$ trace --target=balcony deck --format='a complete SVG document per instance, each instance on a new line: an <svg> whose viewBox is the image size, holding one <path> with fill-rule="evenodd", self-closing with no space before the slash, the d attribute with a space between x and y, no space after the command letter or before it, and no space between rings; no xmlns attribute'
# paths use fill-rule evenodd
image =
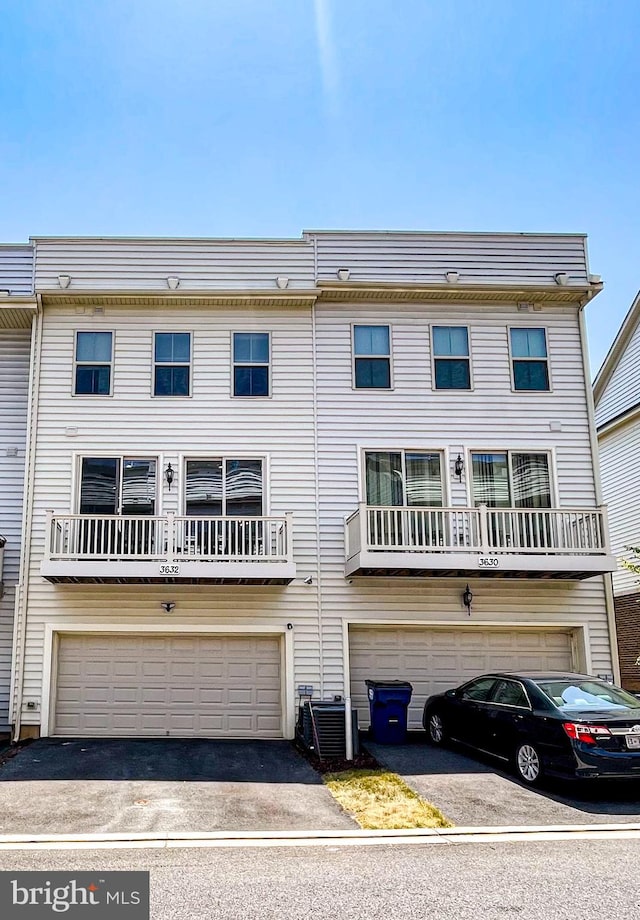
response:
<svg viewBox="0 0 640 920"><path fill-rule="evenodd" d="M610 551L605 507L594 509L561 508L557 509L490 508L486 506L449 508L437 507L385 507L361 505L345 522L346 563L345 576L438 576L567 579L580 580L616 570L616 561Z"/></svg>
<svg viewBox="0 0 640 920"><path fill-rule="evenodd" d="M60 515L48 511L45 553L39 573L52 583L124 583L289 584L297 574L292 549L292 514L280 517L216 518L182 517L170 513L165 516L124 516Z"/></svg>

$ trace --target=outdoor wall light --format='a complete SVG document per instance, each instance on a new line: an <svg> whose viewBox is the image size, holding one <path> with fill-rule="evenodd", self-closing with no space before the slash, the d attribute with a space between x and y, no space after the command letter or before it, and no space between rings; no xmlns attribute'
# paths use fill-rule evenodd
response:
<svg viewBox="0 0 640 920"><path fill-rule="evenodd" d="M172 611L175 607L176 606L175 602L161 602L161 606L165 611L167 613L171 613Z"/></svg>
<svg viewBox="0 0 640 920"><path fill-rule="evenodd" d="M464 469L464 462L462 457L460 453L459 453L455 461L454 466L454 472L456 476L458 476L460 482L462 482L462 476Z"/></svg>
<svg viewBox="0 0 640 920"><path fill-rule="evenodd" d="M175 276L170 276L166 279L168 287L172 290L176 290L179 287L180 281L179 277Z"/></svg>
<svg viewBox="0 0 640 920"><path fill-rule="evenodd" d="M69 287L71 279L70 275L66 274L58 274L57 278L60 288L65 289Z"/></svg>
<svg viewBox="0 0 640 920"><path fill-rule="evenodd" d="M171 463L168 463L167 467L164 474L169 490L171 489L171 486L174 480L174 471L172 468Z"/></svg>
<svg viewBox="0 0 640 920"><path fill-rule="evenodd" d="M554 279L556 283L561 286L567 286L569 279L569 274L565 272L559 272L554 275Z"/></svg>
<svg viewBox="0 0 640 920"><path fill-rule="evenodd" d="M468 583L462 595L462 601L464 605L467 609L468 614L471 615L471 607L473 599L473 594Z"/></svg>

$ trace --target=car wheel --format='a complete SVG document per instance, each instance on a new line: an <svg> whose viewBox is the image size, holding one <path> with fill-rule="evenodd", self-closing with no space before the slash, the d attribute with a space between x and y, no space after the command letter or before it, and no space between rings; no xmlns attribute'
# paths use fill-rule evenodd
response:
<svg viewBox="0 0 640 920"><path fill-rule="evenodd" d="M538 783L542 776L542 763L541 758L535 746L529 742L524 742L518 745L515 755L515 766L518 777L524 782L530 785L534 785Z"/></svg>
<svg viewBox="0 0 640 920"><path fill-rule="evenodd" d="M438 711L433 711L428 714L426 727L428 739L432 745L443 746L446 742L446 736L444 724L442 717Z"/></svg>

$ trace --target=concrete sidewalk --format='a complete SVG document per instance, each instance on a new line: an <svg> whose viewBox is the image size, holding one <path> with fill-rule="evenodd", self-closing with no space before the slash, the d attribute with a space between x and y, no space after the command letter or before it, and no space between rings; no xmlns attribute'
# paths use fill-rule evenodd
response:
<svg viewBox="0 0 640 920"><path fill-rule="evenodd" d="M19 834L141 832L209 832L219 830L304 830L354 828L356 824L340 810L318 775L287 741L159 740L76 740L42 739L29 745L0 767L0 833Z"/></svg>

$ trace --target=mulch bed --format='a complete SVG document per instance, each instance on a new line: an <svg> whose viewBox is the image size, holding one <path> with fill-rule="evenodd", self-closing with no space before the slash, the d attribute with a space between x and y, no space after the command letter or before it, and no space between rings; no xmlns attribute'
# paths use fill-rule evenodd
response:
<svg viewBox="0 0 640 920"><path fill-rule="evenodd" d="M354 756L354 760L348 760L340 758L330 758L322 760L317 757L314 752L309 750L296 739L292 743L295 749L301 756L305 758L315 771L322 775L323 774L356 769L376 769L381 766L376 759L367 751L361 748L360 753Z"/></svg>

